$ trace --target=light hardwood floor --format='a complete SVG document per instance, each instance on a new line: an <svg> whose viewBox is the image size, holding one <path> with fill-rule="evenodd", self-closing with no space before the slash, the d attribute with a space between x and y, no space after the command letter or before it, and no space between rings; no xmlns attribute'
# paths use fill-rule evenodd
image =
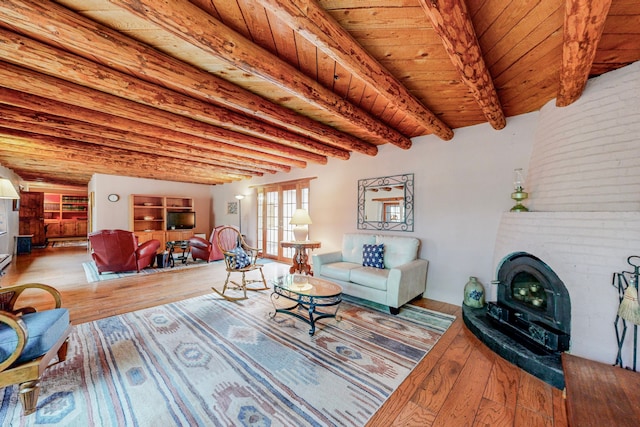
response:
<svg viewBox="0 0 640 427"><path fill-rule="evenodd" d="M470 333L462 323L460 307L424 299L415 303L437 311L457 315L457 319L436 345L369 422L367 426L527 426L567 426L565 403L561 392L505 361L493 353ZM222 284L224 269L212 276L210 269L196 268L88 284L81 263L91 259L85 248L70 247L50 248L34 249L30 255L15 256L5 275L0 281L0 286L34 282L45 283L55 287L61 292L64 306L70 309L72 322L77 324L117 314L210 293L212 284ZM285 265L267 264L266 275L273 275L285 270Z"/></svg>

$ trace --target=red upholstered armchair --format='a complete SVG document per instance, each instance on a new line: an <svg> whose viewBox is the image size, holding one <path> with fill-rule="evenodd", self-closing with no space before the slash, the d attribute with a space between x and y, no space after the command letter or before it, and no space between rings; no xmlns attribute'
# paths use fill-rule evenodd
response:
<svg viewBox="0 0 640 427"><path fill-rule="evenodd" d="M99 273L108 272L139 271L144 268L148 267L153 261L157 251L160 246L160 241L153 239L138 245L137 239L133 232L129 231L115 229L117 230L102 230L89 233L89 239L92 250L92 255Z"/></svg>
<svg viewBox="0 0 640 427"><path fill-rule="evenodd" d="M217 260L221 260L225 257L216 242L218 231L226 226L218 226L213 229L210 239L208 241L198 236L193 236L189 239L190 251L194 260L201 259L208 262Z"/></svg>

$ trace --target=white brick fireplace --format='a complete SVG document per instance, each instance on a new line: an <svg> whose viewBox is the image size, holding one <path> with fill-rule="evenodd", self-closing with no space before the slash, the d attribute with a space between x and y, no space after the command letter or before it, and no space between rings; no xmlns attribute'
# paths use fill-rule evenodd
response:
<svg viewBox="0 0 640 427"><path fill-rule="evenodd" d="M539 258L552 268L568 289L571 301L571 354L611 364L615 363L617 348L614 326L618 305L618 291L611 285L612 273L632 268L626 263L628 255L640 255L640 61L589 81L582 98L568 107L558 108L553 101L542 108L525 185L531 197L525 204L532 212L502 214L494 252L494 265L496 273L504 257L515 252L527 252ZM625 343L623 358L626 366L631 362L633 331L630 327ZM494 287L487 290L489 297L497 295Z"/></svg>

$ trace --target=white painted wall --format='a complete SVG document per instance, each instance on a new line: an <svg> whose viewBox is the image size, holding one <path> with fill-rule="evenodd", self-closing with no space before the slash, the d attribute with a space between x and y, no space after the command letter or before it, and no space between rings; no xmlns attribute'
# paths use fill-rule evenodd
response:
<svg viewBox="0 0 640 427"><path fill-rule="evenodd" d="M446 142L434 136L415 138L411 150L403 150L391 145L382 145L376 157L354 154L349 161L330 159L327 165L310 165L305 169L265 176L238 183L212 187L215 225L238 224L238 215L226 215L227 202L235 201L235 194L250 195L242 201L242 230L255 243L256 233L256 198L251 186L308 177L318 177L311 181L310 214L314 223L309 228L309 239L322 241L321 252L339 249L343 233L357 231L357 183L358 179L407 173L415 173L415 231L411 233L389 232L385 234L400 234L419 238L422 242L421 257L430 261L426 296L433 299L461 305L464 285L472 274L487 284L494 278L492 263L493 249L501 214L510 209L514 202L510 199L514 168L528 166L538 112L508 119L506 129L497 131L485 124L456 130L454 140Z"/></svg>
<svg viewBox="0 0 640 427"><path fill-rule="evenodd" d="M129 229L130 207L129 195L134 194L139 194L184 197L192 197L194 201L194 209L196 213L196 233L209 233L212 227L210 186L205 185L146 179L100 174L96 174L92 178L88 186L89 193L94 192L94 225L93 230L108 229ZM108 201L107 196L112 193L120 195L120 200L116 202Z"/></svg>
<svg viewBox="0 0 640 427"><path fill-rule="evenodd" d="M0 212L4 217L6 222L7 232L3 234L0 234L0 254L12 254L14 251L15 241L14 236L18 235L19 231L19 212L13 210L13 201L6 199L0 199ZM18 187L19 178L12 170L0 165L0 177L7 178L12 181L17 191Z"/></svg>
<svg viewBox="0 0 640 427"><path fill-rule="evenodd" d="M533 196L529 206L538 211L565 212L610 211L629 212L640 211L640 61L628 66L589 80L581 97L570 106L559 108L555 106L555 100L548 103L541 109L527 181Z"/></svg>

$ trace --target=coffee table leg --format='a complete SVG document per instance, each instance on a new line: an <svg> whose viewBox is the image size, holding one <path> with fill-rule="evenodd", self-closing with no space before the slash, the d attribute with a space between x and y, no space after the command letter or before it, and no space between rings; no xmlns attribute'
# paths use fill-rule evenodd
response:
<svg viewBox="0 0 640 427"><path fill-rule="evenodd" d="M316 329L316 321L326 318L334 318L338 321L342 320L338 313L339 308L342 298L330 304L320 304L321 307L336 306L335 312L329 313L321 311L317 311L318 306L314 297L309 300L300 295L295 298L281 294L276 291L274 291L270 296L271 301L274 308L274 312L269 312L269 317L274 318L277 313L281 313L290 315L296 317L301 320L310 325L309 335L313 336ZM288 307L278 307L277 300L282 296L288 300L292 301L292 305ZM295 312L299 307L307 310L308 315L306 318L304 315Z"/></svg>
<svg viewBox="0 0 640 427"><path fill-rule="evenodd" d="M311 327L309 331L309 336L313 336L315 332L315 321L314 316L315 310L316 308L314 303L310 304L308 309L309 317L309 323Z"/></svg>

